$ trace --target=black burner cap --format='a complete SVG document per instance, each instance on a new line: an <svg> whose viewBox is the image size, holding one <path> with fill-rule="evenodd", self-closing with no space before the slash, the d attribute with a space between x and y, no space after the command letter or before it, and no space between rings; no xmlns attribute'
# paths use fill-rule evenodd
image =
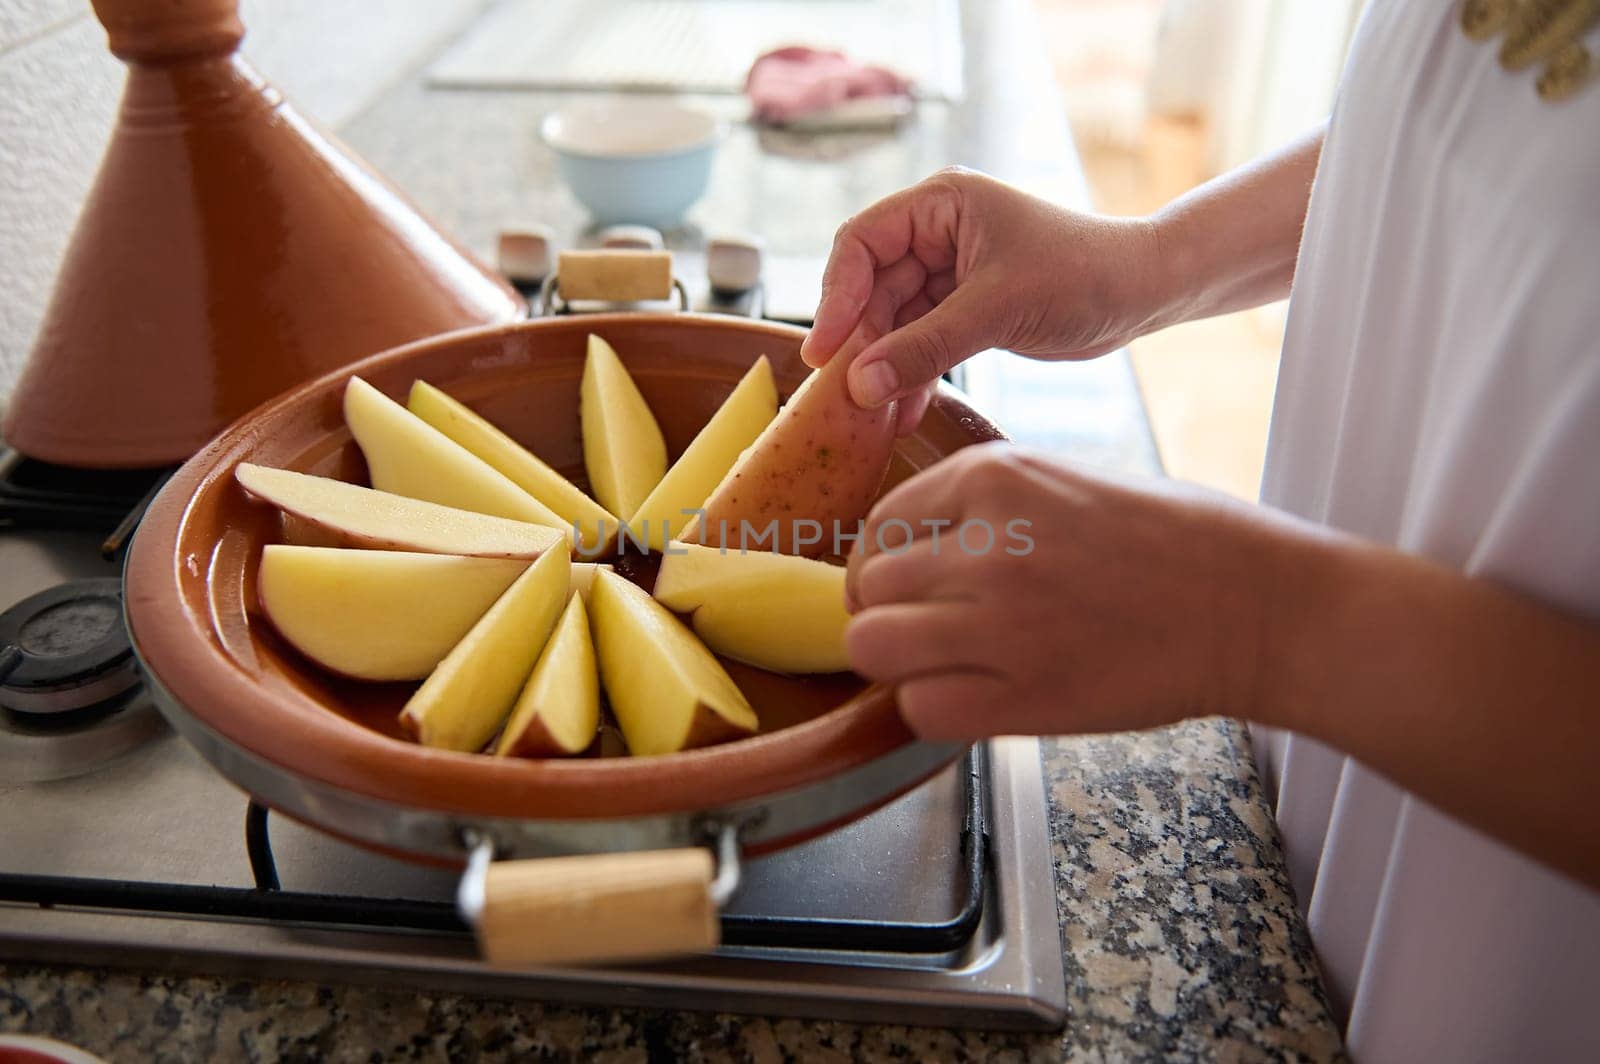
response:
<svg viewBox="0 0 1600 1064"><path fill-rule="evenodd" d="M25 712L53 712L80 708L121 692L138 682L133 664L131 643L125 627L120 580L113 578L75 580L33 595L0 614L0 704Z"/></svg>

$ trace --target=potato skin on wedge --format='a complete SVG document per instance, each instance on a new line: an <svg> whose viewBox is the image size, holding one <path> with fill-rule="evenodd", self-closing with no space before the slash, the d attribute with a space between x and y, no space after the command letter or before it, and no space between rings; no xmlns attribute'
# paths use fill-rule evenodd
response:
<svg viewBox="0 0 1600 1064"><path fill-rule="evenodd" d="M879 493L888 471L895 438L896 406L892 403L869 411L856 405L846 386L848 359L839 355L808 377L775 418L735 464L705 504L704 512L680 533L683 541L737 550L764 550L814 557L835 552L835 535L855 533Z"/></svg>

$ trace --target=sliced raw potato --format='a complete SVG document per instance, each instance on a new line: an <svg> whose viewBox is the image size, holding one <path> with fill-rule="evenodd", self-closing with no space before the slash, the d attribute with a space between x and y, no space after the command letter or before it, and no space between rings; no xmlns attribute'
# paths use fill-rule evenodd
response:
<svg viewBox="0 0 1600 1064"><path fill-rule="evenodd" d="M777 393L768 359L761 356L629 520L631 534L645 541L650 550L659 551L677 536L694 514L686 513L702 506L738 458L772 420L777 410Z"/></svg>
<svg viewBox="0 0 1600 1064"><path fill-rule="evenodd" d="M693 633L647 593L612 571L598 571L588 604L601 676L613 712L633 755L657 755L713 744L754 732L759 725L754 711L722 666Z"/></svg>
<svg viewBox="0 0 1600 1064"><path fill-rule="evenodd" d="M495 748L496 756L560 756L581 753L594 741L599 726L599 684L596 660L582 595L572 595L518 700Z"/></svg>
<svg viewBox="0 0 1600 1064"><path fill-rule="evenodd" d="M570 527L562 518L488 464L359 377L352 377L346 388L343 407L346 423L365 456L373 488L448 506L566 530L570 538Z"/></svg>
<svg viewBox="0 0 1600 1064"><path fill-rule="evenodd" d="M480 751L505 721L569 598L570 558L566 553L551 551L538 558L497 600L438 665L408 701L400 715L401 725L423 745L465 752ZM389 620L390 628L402 627Z"/></svg>
<svg viewBox="0 0 1600 1064"><path fill-rule="evenodd" d="M845 568L820 561L765 552L739 552L695 545L673 545L663 556L654 587L654 598L676 613L688 614L694 631L714 652L779 673L817 673L846 671L849 667L845 652L844 632L848 617L844 602Z"/></svg>
<svg viewBox="0 0 1600 1064"><path fill-rule="evenodd" d="M611 514L634 514L666 472L667 451L659 426L640 392L614 350L604 339L590 334L580 393L580 416L586 468L594 496Z"/></svg>
<svg viewBox="0 0 1600 1064"><path fill-rule="evenodd" d="M614 571L611 565L592 563L580 563L576 562L571 565L570 593L581 596L587 600L591 592L595 577L597 572L603 570L609 572Z"/></svg>
<svg viewBox="0 0 1600 1064"><path fill-rule="evenodd" d="M682 540L738 549L769 550L812 557L835 552L834 537L854 534L878 494L889 466L895 437L895 403L867 411L854 404L845 385L850 357L843 351L807 378L765 430L741 456L704 505L704 515L690 522L681 534Z"/></svg>
<svg viewBox="0 0 1600 1064"><path fill-rule="evenodd" d="M271 544L264 547L258 574L258 597L269 621L291 645L319 664L346 676L375 681L415 680L427 676L529 566L526 561L379 550L362 550ZM564 563L567 554L558 550L547 555Z"/></svg>
<svg viewBox="0 0 1600 1064"><path fill-rule="evenodd" d="M559 529L449 507L323 477L243 463L235 469L236 480L250 494L279 508L284 513L286 538L318 545L498 558L531 559L566 542Z"/></svg>
<svg viewBox="0 0 1600 1064"><path fill-rule="evenodd" d="M608 553L615 542L619 520L545 462L462 403L422 380L413 383L408 402L409 411L479 458L559 516L569 529L575 528L582 536L576 543L582 556L598 556Z"/></svg>

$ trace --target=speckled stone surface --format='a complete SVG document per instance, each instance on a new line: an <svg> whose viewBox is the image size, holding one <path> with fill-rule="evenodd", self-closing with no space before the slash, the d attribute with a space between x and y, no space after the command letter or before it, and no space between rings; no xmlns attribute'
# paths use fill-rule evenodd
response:
<svg viewBox="0 0 1600 1064"><path fill-rule="evenodd" d="M1062 1050L1093 1060L1137 1057L1323 1060L1340 1052L1306 927L1294 905L1275 826L1258 782L1245 730L1234 721L1208 720L1142 734L1052 740L1045 754L1070 1015Z"/></svg>

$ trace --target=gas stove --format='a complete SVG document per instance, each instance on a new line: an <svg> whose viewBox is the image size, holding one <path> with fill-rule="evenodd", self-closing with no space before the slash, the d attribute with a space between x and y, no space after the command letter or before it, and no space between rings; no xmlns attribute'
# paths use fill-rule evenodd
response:
<svg viewBox="0 0 1600 1064"><path fill-rule="evenodd" d="M265 811L227 783L166 727L145 692L120 619L120 558L144 505L164 480L162 473L88 473L52 467L0 451L0 726L0 958L312 980L362 981L586 1004L692 1009L950 1026L1052 1029L1064 1022L1065 994L1049 831L1038 743L1028 739L998 739L879 812L808 844L747 863L742 887L723 915L723 947L712 954L670 963L581 969L505 970L483 965L453 905L458 873L408 864L348 845Z"/></svg>

